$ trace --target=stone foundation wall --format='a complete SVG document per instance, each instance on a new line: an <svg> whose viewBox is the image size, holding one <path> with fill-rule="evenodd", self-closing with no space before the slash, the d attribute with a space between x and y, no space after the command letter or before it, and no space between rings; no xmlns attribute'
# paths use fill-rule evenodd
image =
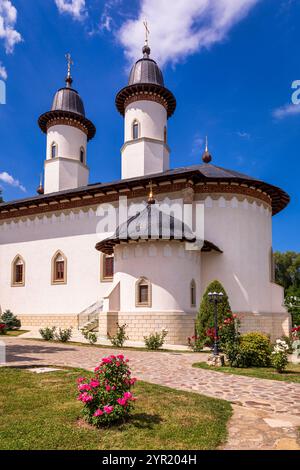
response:
<svg viewBox="0 0 300 470"><path fill-rule="evenodd" d="M164 328L168 330L168 334L166 338L166 343L170 344L187 345L187 337L194 335L195 314L191 314L182 312L143 312L139 313L131 312L103 312L100 314L99 329L100 335L106 335L108 330L109 334L114 334L116 330L116 321L121 325L126 323L127 325L126 333L131 341L144 341L144 336L147 336L152 333L159 332ZM107 332L105 330L107 326Z"/></svg>
<svg viewBox="0 0 300 470"><path fill-rule="evenodd" d="M256 313L250 312L244 313L235 312L241 320L241 327L240 329L241 333L251 332L258 331L270 335L272 341L277 339L284 335L288 336L290 332L291 328L291 317L289 313Z"/></svg>
<svg viewBox="0 0 300 470"><path fill-rule="evenodd" d="M73 314L59 314L55 315L51 314L47 315L23 315L21 314L17 316L21 321L22 329L36 329L55 326L58 328L70 328L68 327L78 328L78 316Z"/></svg>

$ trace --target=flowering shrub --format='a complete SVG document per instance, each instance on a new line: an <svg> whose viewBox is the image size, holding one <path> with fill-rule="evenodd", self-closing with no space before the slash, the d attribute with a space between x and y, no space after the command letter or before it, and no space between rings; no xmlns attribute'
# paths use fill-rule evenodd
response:
<svg viewBox="0 0 300 470"><path fill-rule="evenodd" d="M118 347L122 347L124 344L127 339L128 341L128 335L127 337L126 332L127 324L119 325L117 322L117 330L115 335L113 336L112 336L108 333L107 335L109 339L113 346Z"/></svg>
<svg viewBox="0 0 300 470"><path fill-rule="evenodd" d="M89 343L93 345L94 344L97 342L97 334L93 332L86 329L82 329L81 332L84 337Z"/></svg>
<svg viewBox="0 0 300 470"><path fill-rule="evenodd" d="M125 359L123 355L113 355L103 358L101 362L94 370L95 376L89 380L81 376L77 381L78 385L78 400L84 404L83 414L86 421L96 426L107 425L128 418L133 408L133 404L136 399L130 391L137 379L131 377L131 372L128 366L128 359Z"/></svg>
<svg viewBox="0 0 300 470"><path fill-rule="evenodd" d="M41 328L39 331L40 334L42 338L46 341L50 341L54 340L55 336L56 327L55 326L53 327L49 327Z"/></svg>
<svg viewBox="0 0 300 470"><path fill-rule="evenodd" d="M300 326L294 326L296 327L292 328L291 333L292 331L292 338L294 341L299 340L300 340Z"/></svg>
<svg viewBox="0 0 300 470"><path fill-rule="evenodd" d="M55 334L55 339L61 342L66 342L70 340L72 336L72 328L62 329L60 327L58 333Z"/></svg>
<svg viewBox="0 0 300 470"><path fill-rule="evenodd" d="M199 336L195 335L191 337L188 337L188 345L190 349L195 352L199 352L203 350L204 342Z"/></svg>
<svg viewBox="0 0 300 470"><path fill-rule="evenodd" d="M5 335L8 329L6 324L4 323L0 323L0 335Z"/></svg>
<svg viewBox="0 0 300 470"><path fill-rule="evenodd" d="M168 333L167 329L163 329L160 334L159 332L153 333L148 336L144 336L145 344L146 348L150 350L157 350L163 346L166 337Z"/></svg>
<svg viewBox="0 0 300 470"><path fill-rule="evenodd" d="M272 364L277 371L277 372L282 373L286 367L288 363L288 356L289 346L285 341L281 339L277 339L271 355L271 358Z"/></svg>

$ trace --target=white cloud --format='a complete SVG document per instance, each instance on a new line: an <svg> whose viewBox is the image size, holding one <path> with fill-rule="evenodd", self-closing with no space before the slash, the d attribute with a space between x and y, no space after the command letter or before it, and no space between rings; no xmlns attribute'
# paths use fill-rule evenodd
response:
<svg viewBox="0 0 300 470"><path fill-rule="evenodd" d="M0 79L7 80L7 73L6 69L0 61Z"/></svg>
<svg viewBox="0 0 300 470"><path fill-rule="evenodd" d="M4 172L0 173L0 181L1 181L9 185L19 188L21 191L26 192L26 188L16 179L8 173L7 172Z"/></svg>
<svg viewBox="0 0 300 470"><path fill-rule="evenodd" d="M12 53L16 44L22 41L21 35L15 28L16 23L17 19L17 11L10 0L0 0L0 39L4 40L4 42L6 53Z"/></svg>
<svg viewBox="0 0 300 470"><path fill-rule="evenodd" d="M143 20L147 19L150 29L150 45L153 51L153 55L162 65L168 62L175 63L181 59L204 48L208 48L214 44L225 39L232 27L249 14L249 10L261 0L144 0L140 0L140 10L137 19L126 21L118 33L121 43L125 48L125 52L129 60L136 60L141 54L141 48L143 44L144 32Z"/></svg>
<svg viewBox="0 0 300 470"><path fill-rule="evenodd" d="M85 18L87 14L86 8L86 4L85 0L55 0L55 2L57 6L60 13L65 13L69 14L76 20L81 20Z"/></svg>
<svg viewBox="0 0 300 470"><path fill-rule="evenodd" d="M237 135L242 138L244 139L248 139L248 141L251 137L250 133L248 133L244 131L237 131Z"/></svg>
<svg viewBox="0 0 300 470"><path fill-rule="evenodd" d="M273 117L274 117L277 119L282 119L289 116L300 114L300 105L291 104L287 104L274 110L272 113Z"/></svg>

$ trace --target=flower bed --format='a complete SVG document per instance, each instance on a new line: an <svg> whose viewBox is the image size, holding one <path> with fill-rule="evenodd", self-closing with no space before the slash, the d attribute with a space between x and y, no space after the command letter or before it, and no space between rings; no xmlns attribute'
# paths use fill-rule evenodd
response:
<svg viewBox="0 0 300 470"><path fill-rule="evenodd" d="M84 404L83 415L87 422L96 426L112 424L113 422L128 419L133 408L133 404L136 399L132 394L131 390L137 379L131 377L131 372L128 366L129 361L121 354L117 356L113 355L103 358L101 362L94 370L95 376L88 380L84 377L78 378L78 400Z"/></svg>

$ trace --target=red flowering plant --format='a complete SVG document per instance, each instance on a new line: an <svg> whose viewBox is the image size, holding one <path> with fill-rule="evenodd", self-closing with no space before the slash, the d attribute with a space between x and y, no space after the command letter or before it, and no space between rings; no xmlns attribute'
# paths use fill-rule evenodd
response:
<svg viewBox="0 0 300 470"><path fill-rule="evenodd" d="M4 323L0 323L0 335L5 335L8 329L7 325Z"/></svg>
<svg viewBox="0 0 300 470"><path fill-rule="evenodd" d="M295 326L291 331L292 335L292 339L295 341L300 340L300 326Z"/></svg>
<svg viewBox="0 0 300 470"><path fill-rule="evenodd" d="M108 357L104 357L98 366L94 370L95 376L89 380L83 377L78 378L78 395L77 399L83 403L83 415L86 421L94 426L108 425L128 418L133 408L133 404L136 399L131 392L131 388L135 383L137 379L131 377L131 372L128 365L129 361L121 354L116 356L112 355Z"/></svg>
<svg viewBox="0 0 300 470"><path fill-rule="evenodd" d="M194 336L188 337L188 347L194 352L199 352L203 350L204 342L202 338L196 335L192 335Z"/></svg>

